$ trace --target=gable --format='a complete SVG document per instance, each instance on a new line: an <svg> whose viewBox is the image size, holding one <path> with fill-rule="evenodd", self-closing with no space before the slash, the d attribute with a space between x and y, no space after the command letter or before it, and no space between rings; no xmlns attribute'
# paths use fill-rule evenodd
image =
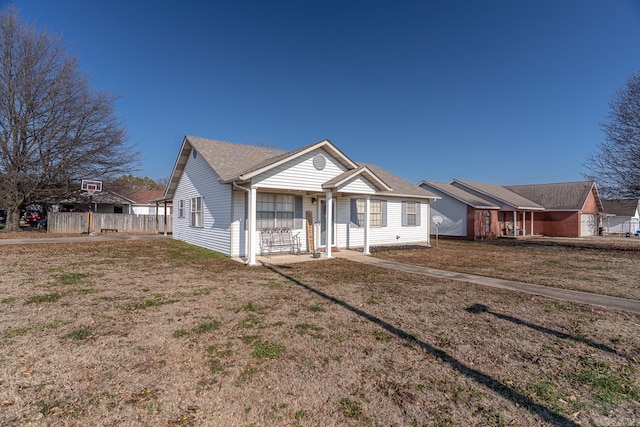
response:
<svg viewBox="0 0 640 427"><path fill-rule="evenodd" d="M295 190L323 192L322 184L347 170L345 166L331 154L322 148L317 148L287 161L281 163L277 166L267 170L251 179L252 185L273 188Z"/></svg>

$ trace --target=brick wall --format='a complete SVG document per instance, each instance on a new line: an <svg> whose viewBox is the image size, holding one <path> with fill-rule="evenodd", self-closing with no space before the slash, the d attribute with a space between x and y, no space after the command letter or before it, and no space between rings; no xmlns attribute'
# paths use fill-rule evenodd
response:
<svg viewBox="0 0 640 427"><path fill-rule="evenodd" d="M493 239L497 238L499 234L498 211L494 210L485 210L475 209L467 205L467 239L472 240L478 240ZM486 212L490 212L490 232L486 232Z"/></svg>

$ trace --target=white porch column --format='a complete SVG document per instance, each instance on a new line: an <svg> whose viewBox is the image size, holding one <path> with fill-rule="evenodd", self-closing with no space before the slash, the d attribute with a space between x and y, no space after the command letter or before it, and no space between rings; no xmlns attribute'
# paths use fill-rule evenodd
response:
<svg viewBox="0 0 640 427"><path fill-rule="evenodd" d="M368 194L365 199L365 215L364 238L364 246L363 253L368 255L370 252L369 245L370 247L370 197Z"/></svg>
<svg viewBox="0 0 640 427"><path fill-rule="evenodd" d="M332 238L333 224L332 220L333 212L332 192L328 191L326 194L326 245L325 252L327 258L332 258L331 251L332 243Z"/></svg>
<svg viewBox="0 0 640 427"><path fill-rule="evenodd" d="M517 213L514 209L513 214L513 236L516 237L517 237Z"/></svg>
<svg viewBox="0 0 640 427"><path fill-rule="evenodd" d="M256 261L256 247L255 243L256 227L256 200L257 188L252 186L250 189L248 199L248 224L247 231L248 235L247 237L248 265L252 266L257 264Z"/></svg>
<svg viewBox="0 0 640 427"><path fill-rule="evenodd" d="M531 214L530 223L530 235L533 236L534 234L534 213L532 210Z"/></svg>
<svg viewBox="0 0 640 427"><path fill-rule="evenodd" d="M523 211L522 214L522 220L523 226L522 228L523 232L523 236L527 235L526 234L526 212Z"/></svg>

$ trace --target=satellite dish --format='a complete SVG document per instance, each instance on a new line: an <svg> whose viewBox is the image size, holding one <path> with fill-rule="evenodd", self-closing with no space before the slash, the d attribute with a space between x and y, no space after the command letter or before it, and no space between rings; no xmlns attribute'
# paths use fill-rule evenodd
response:
<svg viewBox="0 0 640 427"><path fill-rule="evenodd" d="M432 217L432 221L438 226L442 224L444 222L444 218L441 216L437 215Z"/></svg>

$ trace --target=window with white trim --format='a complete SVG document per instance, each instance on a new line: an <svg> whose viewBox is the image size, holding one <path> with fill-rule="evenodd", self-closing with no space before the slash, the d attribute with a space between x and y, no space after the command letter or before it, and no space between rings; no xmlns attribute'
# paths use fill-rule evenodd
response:
<svg viewBox="0 0 640 427"><path fill-rule="evenodd" d="M262 193L258 193L256 197L256 229L285 228L294 229L295 202L295 196L289 195Z"/></svg>
<svg viewBox="0 0 640 427"><path fill-rule="evenodd" d="M417 224L417 204L414 202L406 202L406 226L416 226Z"/></svg>
<svg viewBox="0 0 640 427"><path fill-rule="evenodd" d="M194 197L196 198L191 198L190 203L190 226L195 227L203 227L202 212L202 197Z"/></svg>
<svg viewBox="0 0 640 427"><path fill-rule="evenodd" d="M185 216L185 210L184 201L182 198L180 201L179 199L178 210L178 216L182 218Z"/></svg>
<svg viewBox="0 0 640 427"><path fill-rule="evenodd" d="M370 202L370 210L369 214L370 222L369 227L383 227L383 222L382 217L383 215L382 200L375 200L371 199ZM365 199L360 198L356 200L355 204L357 220L357 227L365 227Z"/></svg>

